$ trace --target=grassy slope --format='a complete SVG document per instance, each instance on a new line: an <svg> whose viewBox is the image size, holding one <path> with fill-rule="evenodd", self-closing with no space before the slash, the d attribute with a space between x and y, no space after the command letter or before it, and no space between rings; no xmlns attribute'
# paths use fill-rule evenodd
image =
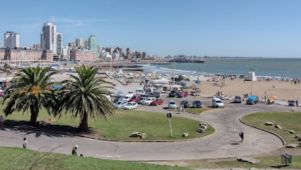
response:
<svg viewBox="0 0 301 170"><path fill-rule="evenodd" d="M94 158L70 156L61 154L43 153L15 148L10 148L0 147L0 158L1 170L34 170L84 170L82 169L89 170L142 170L140 169L147 170L154 170L152 169L161 170L179 170L184 168L154 165L138 163L123 161L119 161L103 160Z"/></svg>
<svg viewBox="0 0 301 170"><path fill-rule="evenodd" d="M239 168L253 168L251 167L260 168L272 168L281 167L281 161L280 156L269 156L265 157L257 157L256 159L261 161L259 163L253 164L243 162L239 162L233 159L229 160L218 160L196 161L192 161L187 164L187 167L196 168L206 168L210 169L221 168L234 168L232 167ZM289 166L285 168L301 169L301 156L293 156L293 163Z"/></svg>
<svg viewBox="0 0 301 170"><path fill-rule="evenodd" d="M137 140L137 138L130 138L128 135L135 131L142 132L148 134L146 140L171 140L182 139L181 135L185 132L187 132L190 134L188 138L202 137L210 134L214 132L214 130L211 126L204 134L200 134L195 131L197 127L199 122L194 120L183 118L177 117L173 117L172 122L173 128L173 132L174 136L172 137L169 136L169 127L168 120L164 114L150 112L140 111L134 111L118 110L115 115L109 117L107 121L102 118L93 120L94 119L89 120L89 126L100 136L111 139L126 140ZM52 122L52 124L63 125L68 125L76 127L78 126L79 121L78 117L73 119L70 115L62 115L62 117L56 121ZM15 113L6 119L19 120L29 120L29 114ZM44 120L49 117L45 111L41 111L38 120Z"/></svg>
<svg viewBox="0 0 301 170"><path fill-rule="evenodd" d="M287 143L297 143L297 140L294 138L295 134L290 134L289 132L282 130L276 128L272 126L264 126L265 122L270 121L274 122L274 123L278 124L284 129L294 130L297 134L301 134L301 128L300 124L301 120L301 113L299 112L285 112L287 113L279 112L269 112L267 113L256 113L245 116L242 120L246 123L257 127L263 129L273 132L282 136Z"/></svg>

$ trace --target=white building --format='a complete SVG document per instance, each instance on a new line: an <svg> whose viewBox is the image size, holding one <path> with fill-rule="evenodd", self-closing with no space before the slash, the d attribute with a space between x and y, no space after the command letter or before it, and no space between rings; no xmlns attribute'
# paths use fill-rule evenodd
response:
<svg viewBox="0 0 301 170"><path fill-rule="evenodd" d="M20 35L17 33L9 31L8 31L4 33L4 48L19 48L20 46Z"/></svg>
<svg viewBox="0 0 301 170"><path fill-rule="evenodd" d="M56 25L52 23L45 23L43 26L42 30L41 41L41 45L44 50L48 50L54 52L52 53L57 54L57 38L56 29Z"/></svg>

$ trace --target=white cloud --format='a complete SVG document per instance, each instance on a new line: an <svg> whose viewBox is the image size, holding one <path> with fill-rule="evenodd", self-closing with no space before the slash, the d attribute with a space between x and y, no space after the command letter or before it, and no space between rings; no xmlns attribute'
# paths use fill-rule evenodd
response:
<svg viewBox="0 0 301 170"><path fill-rule="evenodd" d="M67 18L61 17L63 18L57 17L51 17L50 20L50 22L55 22L58 26L65 27L89 27L96 23L106 22L109 20L105 19L81 19Z"/></svg>

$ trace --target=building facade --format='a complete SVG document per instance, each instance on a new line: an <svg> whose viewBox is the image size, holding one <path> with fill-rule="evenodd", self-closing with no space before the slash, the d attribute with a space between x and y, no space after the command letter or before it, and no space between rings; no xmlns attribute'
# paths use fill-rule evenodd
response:
<svg viewBox="0 0 301 170"><path fill-rule="evenodd" d="M77 38L75 41L75 43L76 47L80 49L84 49L85 47L85 42L83 38Z"/></svg>
<svg viewBox="0 0 301 170"><path fill-rule="evenodd" d="M9 31L8 31L4 33L4 48L19 48L20 46L20 35L17 33Z"/></svg>
<svg viewBox="0 0 301 170"><path fill-rule="evenodd" d="M45 23L43 26L42 30L41 39L41 46L43 50L48 50L54 53L55 54L57 54L57 38L56 29L56 25L52 23Z"/></svg>
<svg viewBox="0 0 301 170"><path fill-rule="evenodd" d="M2 48L0 50L0 62L3 63L10 63L12 64L25 63L29 64L34 63L49 63L53 62L53 53L49 51L43 50L26 49L20 48L16 49Z"/></svg>
<svg viewBox="0 0 301 170"><path fill-rule="evenodd" d="M55 51L58 53L55 53L59 56L63 55L62 54L63 46L63 37L62 33L57 32L56 35L56 46L57 50Z"/></svg>
<svg viewBox="0 0 301 170"><path fill-rule="evenodd" d="M88 49L94 52L97 52L97 43L96 36L95 35L91 35L88 39Z"/></svg>
<svg viewBox="0 0 301 170"><path fill-rule="evenodd" d="M87 50L72 49L71 51L70 49L70 61L78 62L82 63L86 63L95 62L97 58L97 56L96 52L91 51Z"/></svg>

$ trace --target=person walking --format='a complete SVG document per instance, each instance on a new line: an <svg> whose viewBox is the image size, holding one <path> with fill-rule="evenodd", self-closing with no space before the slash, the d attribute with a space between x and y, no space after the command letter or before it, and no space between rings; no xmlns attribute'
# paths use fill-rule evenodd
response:
<svg viewBox="0 0 301 170"><path fill-rule="evenodd" d="M79 146L77 144L73 147L72 151L72 155L78 156L77 155L77 151Z"/></svg>
<svg viewBox="0 0 301 170"><path fill-rule="evenodd" d="M241 142L245 141L244 140L244 132L240 132L239 135L241 139Z"/></svg>
<svg viewBox="0 0 301 170"><path fill-rule="evenodd" d="M23 140L23 145L22 145L24 149L27 149L28 142L26 137L24 137Z"/></svg>

